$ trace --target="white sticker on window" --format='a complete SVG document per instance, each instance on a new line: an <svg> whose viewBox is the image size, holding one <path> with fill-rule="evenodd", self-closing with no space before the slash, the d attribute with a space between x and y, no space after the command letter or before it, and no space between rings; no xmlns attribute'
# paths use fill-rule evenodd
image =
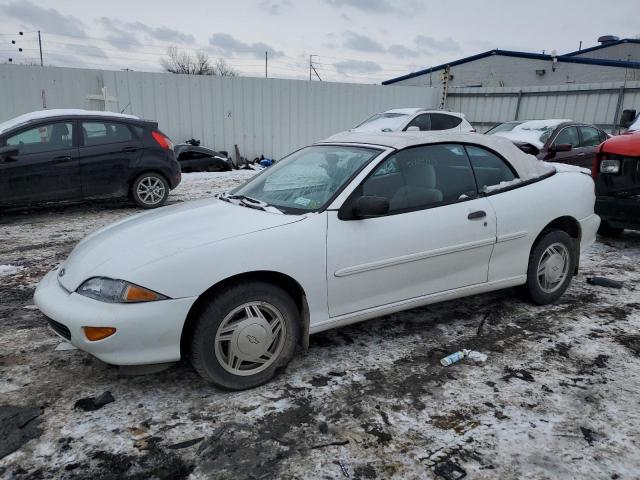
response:
<svg viewBox="0 0 640 480"><path fill-rule="evenodd" d="M294 203L305 207L309 205L311 201L312 200L307 198L301 197L299 197L295 199Z"/></svg>

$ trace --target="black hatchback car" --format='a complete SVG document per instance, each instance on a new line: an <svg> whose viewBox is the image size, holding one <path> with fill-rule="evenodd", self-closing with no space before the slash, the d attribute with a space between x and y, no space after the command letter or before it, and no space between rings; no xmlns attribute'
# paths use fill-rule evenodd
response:
<svg viewBox="0 0 640 480"><path fill-rule="evenodd" d="M131 116L112 113L75 110L47 110L24 115L0 124L0 206L22 205L43 202L111 196L129 196L139 207L147 209L161 206L166 202L169 192L181 182L181 172L170 139L158 129L158 123Z"/></svg>

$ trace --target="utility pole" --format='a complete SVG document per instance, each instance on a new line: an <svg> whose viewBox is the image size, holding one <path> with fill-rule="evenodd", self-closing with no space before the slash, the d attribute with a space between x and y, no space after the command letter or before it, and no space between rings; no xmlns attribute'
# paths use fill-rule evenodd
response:
<svg viewBox="0 0 640 480"><path fill-rule="evenodd" d="M42 67L43 65L43 58L42 45L41 36L41 32L42 31L38 30L38 39L39 45L40 61Z"/></svg>
<svg viewBox="0 0 640 480"><path fill-rule="evenodd" d="M310 55L310 59L309 68L310 68L309 73L309 79L311 82L312 78L312 71L316 75L319 81L323 81L322 80L317 71L313 65L312 57L318 55Z"/></svg>
<svg viewBox="0 0 640 480"><path fill-rule="evenodd" d="M265 51L265 78L268 78L268 53L269 52Z"/></svg>

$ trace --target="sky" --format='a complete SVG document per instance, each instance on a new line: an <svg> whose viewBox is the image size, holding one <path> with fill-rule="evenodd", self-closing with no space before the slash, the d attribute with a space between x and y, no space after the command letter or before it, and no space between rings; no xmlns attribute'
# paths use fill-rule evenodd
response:
<svg viewBox="0 0 640 480"><path fill-rule="evenodd" d="M268 52L268 77L309 79L309 56L313 54L314 80L366 83L374 83L495 48L533 52L567 52L595 45L599 36L611 33L625 39L640 36L640 0L618 0L611 4L590 0L547 1L483 0L430 1L426 0L192 0L174 1L110 0L106 2L91 0L0 0L0 62L39 63L37 30L41 31L45 65L86 68L131 69L138 71L162 71L161 61L170 45L191 54L203 50L212 60L223 59L242 76L265 76L265 52Z"/></svg>

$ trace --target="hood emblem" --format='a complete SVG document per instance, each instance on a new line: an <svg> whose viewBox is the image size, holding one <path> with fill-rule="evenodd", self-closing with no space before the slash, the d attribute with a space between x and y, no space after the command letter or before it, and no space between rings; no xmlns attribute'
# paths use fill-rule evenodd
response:
<svg viewBox="0 0 640 480"><path fill-rule="evenodd" d="M63 277L64 276L66 272L65 268L62 268L59 273L58 275L59 277Z"/></svg>
<svg viewBox="0 0 640 480"><path fill-rule="evenodd" d="M260 343L258 339L255 336L251 335L247 335L246 337L249 342L253 344L257 344Z"/></svg>

